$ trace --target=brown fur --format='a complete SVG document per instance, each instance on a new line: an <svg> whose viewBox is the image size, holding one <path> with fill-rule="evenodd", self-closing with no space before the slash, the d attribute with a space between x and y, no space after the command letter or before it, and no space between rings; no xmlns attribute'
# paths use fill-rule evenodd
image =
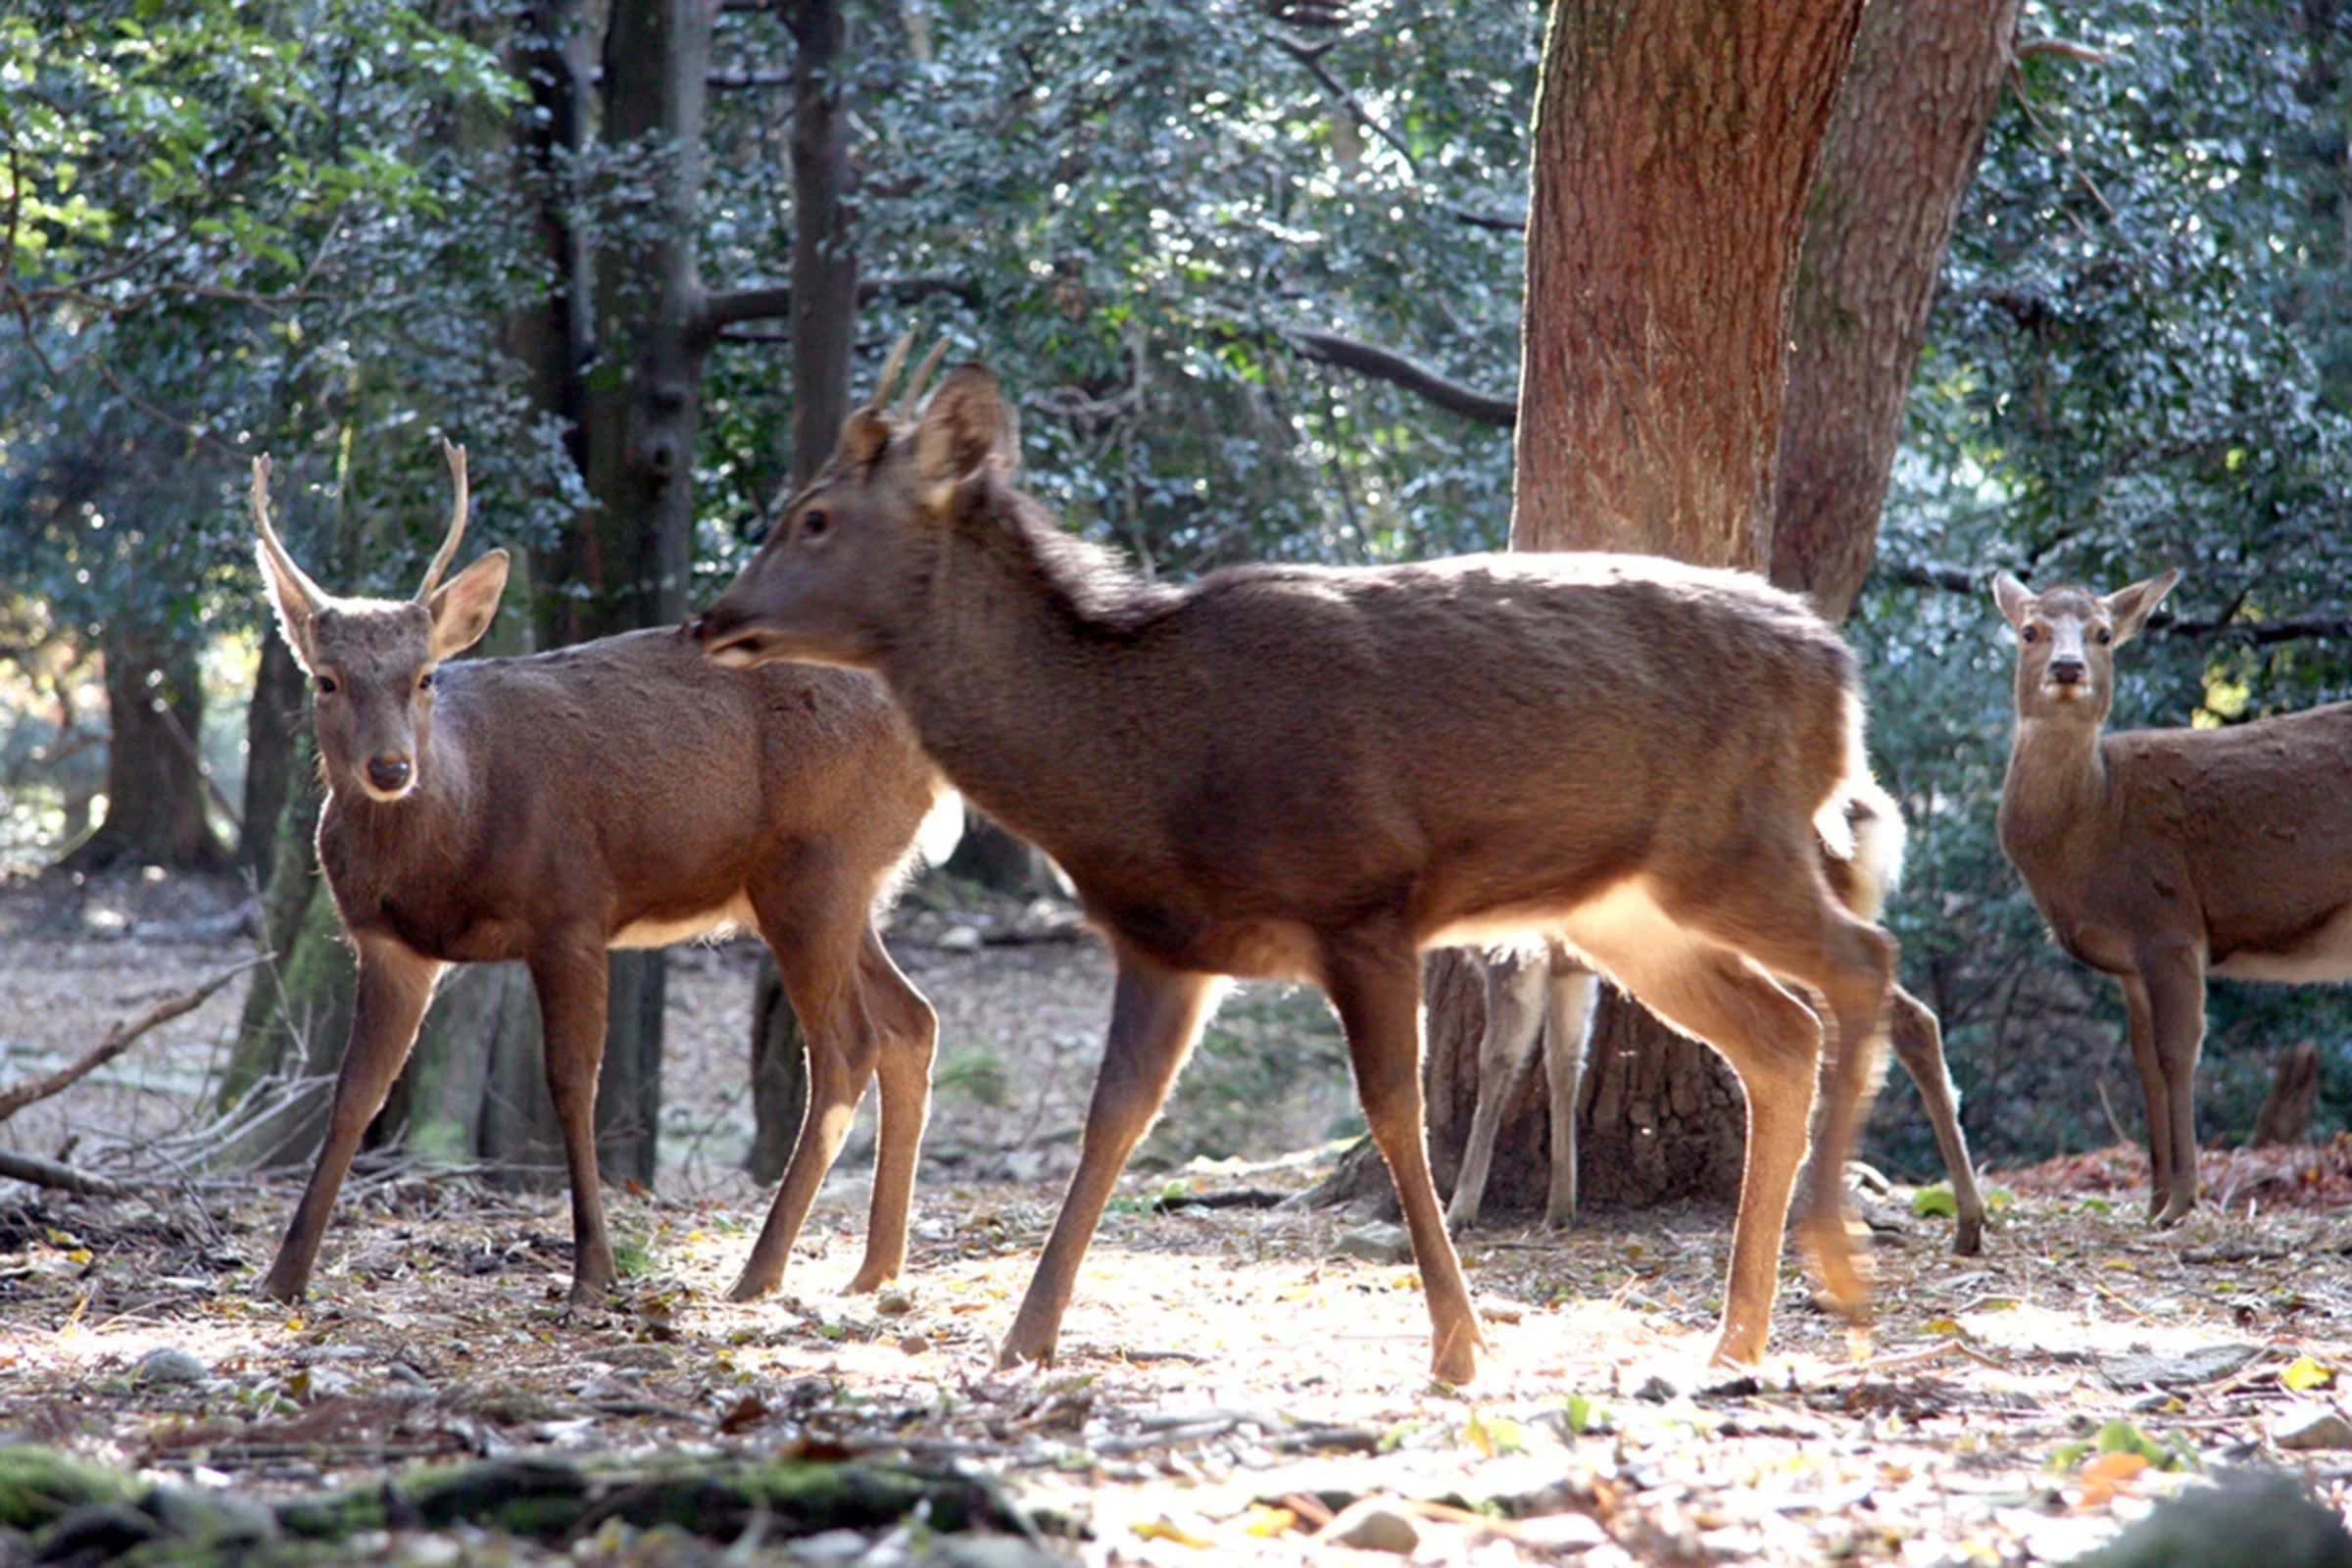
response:
<svg viewBox="0 0 2352 1568"><path fill-rule="evenodd" d="M2005 573L1995 583L1996 601L2020 639L2015 688L2018 724L1997 819L2000 841L2062 947L2082 961L2117 977L2125 993L2134 1060L2146 1096L2153 1183L2150 1219L2170 1225L2193 1208L2198 1197L2193 1093L2208 975L2299 982L2352 979L2352 703L2219 728L2102 733L2113 700L2113 652L2137 631L2180 575L2172 572L2102 597L2063 586L2036 596Z"/></svg>
<svg viewBox="0 0 2352 1568"><path fill-rule="evenodd" d="M740 663L789 657L877 669L951 780L1063 864L1114 950L1120 979L1079 1172L1003 1355L1008 1361L1050 1356L1083 1251L1128 1152L1159 1107L1221 975L1293 975L1323 986L1346 1025L1367 1118L1396 1178L1430 1298L1436 1371L1458 1382L1474 1370L1479 1333L1429 1178L1419 1089L1418 952L1435 943L1520 934L1564 939L1658 1010L1726 1053L1749 1087L1750 1159L1718 1354L1752 1361L1764 1347L1790 1183L1804 1148L1822 1037L1815 1015L1770 975L1821 989L1841 1041L1823 1137L1841 1159L1875 1049L1892 944L1839 906L1821 870L1816 824L1863 775L1854 661L1836 633L1797 601L1748 576L1620 556L1493 557L1374 570L1265 566L1219 572L1182 590L1146 586L1067 541L1048 514L1010 485L1014 431L993 377L971 366L950 375L917 424L877 443L866 413L834 467L800 498L763 551L694 628L714 657ZM1834 1182L1807 1225L1825 1279L1851 1307L1865 1299Z"/></svg>
<svg viewBox="0 0 2352 1568"><path fill-rule="evenodd" d="M529 963L544 1013L548 1080L565 1138L573 1194L576 1296L598 1293L615 1277L598 1191L592 1109L606 1028L607 948L658 945L736 920L755 924L772 948L810 1045L810 1114L766 1226L736 1288L739 1298L772 1288L867 1079L878 1073L893 1160L878 1164L867 1255L855 1288L872 1289L904 1264L907 1190L925 1110L936 1020L883 951L870 922L942 785L875 680L846 671L721 669L673 631L640 631L527 658L438 664L488 627L506 572L497 551L416 603L331 598L300 574L277 543L256 479L264 565L289 645L318 685L317 727L328 796L317 835L320 860L360 960L358 1006L336 1090L327 1143L262 1290L282 1300L304 1292L341 1177L410 1050L433 986L448 963L516 959Z"/></svg>

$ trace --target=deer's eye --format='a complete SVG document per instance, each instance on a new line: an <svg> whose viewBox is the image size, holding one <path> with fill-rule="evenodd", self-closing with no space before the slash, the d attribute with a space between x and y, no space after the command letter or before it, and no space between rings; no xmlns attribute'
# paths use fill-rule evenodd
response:
<svg viewBox="0 0 2352 1568"><path fill-rule="evenodd" d="M822 538L829 532L832 520L823 509L812 509L804 514L801 525L802 537L812 540Z"/></svg>
<svg viewBox="0 0 2352 1568"><path fill-rule="evenodd" d="M2114 635L2111 627L2101 626L2096 629L2094 633L2095 641L2103 646L2112 644Z"/></svg>
<svg viewBox="0 0 2352 1568"><path fill-rule="evenodd" d="M2040 639L2040 631L2038 627L2032 624L2028 624L2020 629L2019 635L2021 642L2028 644L2037 643Z"/></svg>
<svg viewBox="0 0 2352 1568"><path fill-rule="evenodd" d="M339 690L339 682L331 675L320 674L314 678L315 691L321 695L331 695Z"/></svg>
<svg viewBox="0 0 2352 1568"><path fill-rule="evenodd" d="M426 670L420 673L417 682L417 690L421 692L432 690L434 682L434 673L430 670Z"/></svg>

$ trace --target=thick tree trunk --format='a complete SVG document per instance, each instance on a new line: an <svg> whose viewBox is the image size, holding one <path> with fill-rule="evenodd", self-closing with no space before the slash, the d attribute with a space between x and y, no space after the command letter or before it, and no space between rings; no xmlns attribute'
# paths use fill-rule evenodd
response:
<svg viewBox="0 0 2352 1568"><path fill-rule="evenodd" d="M1867 11L1809 205L1792 315L1786 411L1780 437L1770 575L1780 585L1807 593L1830 619L1843 620L1867 573L1936 283L2013 55L2018 0L1880 0Z"/></svg>
<svg viewBox="0 0 2352 1568"><path fill-rule="evenodd" d="M97 830L73 851L64 863L71 869L90 871L126 863L208 870L222 868L229 860L208 822L206 788L195 749L202 722L202 697L195 649L120 622L104 631L105 682L110 708L106 815Z"/></svg>
<svg viewBox="0 0 2352 1568"><path fill-rule="evenodd" d="M813 479L829 456L850 407L852 355L855 346L858 264L848 201L852 175L842 124L841 64L846 24L837 0L789 0L782 12L794 37L794 127L791 156L795 207L790 321L794 412L788 464L795 488ZM751 1023L751 1058L755 1134L747 1168L760 1183L779 1181L806 1118L807 1043L770 955L761 959Z"/></svg>
<svg viewBox="0 0 2352 1568"><path fill-rule="evenodd" d="M1590 43L1629 35L1600 26L1548 41L1532 241L1522 400L1549 400L1558 419L1523 401L1514 544L1642 547L1714 563L1760 566L1841 616L1867 567L1926 308L2009 55L2015 3L1974 8L1947 0L1880 0L1867 13L1816 174L1794 278L1785 266L1788 199L1800 136L1763 150L1769 169L1756 178L1724 173L1726 152L1692 151L1686 130L1629 135L1619 106L1647 104L1678 122L1704 96L1642 97L1622 78L1589 94L1554 91L1554 49L1582 60L1561 81L1582 83L1606 67ZM1596 1021L1586 1075L1583 1196L1592 1201L1644 1204L1675 1196L1736 1193L1744 1139L1739 1088L1717 1059L1613 997ZM1442 1076L1449 1065L1474 1078L1480 1007L1432 1002L1432 1106L1468 1092ZM1504 1128L1494 1178L1534 1199L1544 1191L1544 1119L1523 1107ZM1793 281L1796 351L1771 436L1775 370L1762 369ZM1642 149L1668 162L1654 201L1628 170ZM1733 516L1753 472L1775 498L1750 525ZM1703 353L1766 383L1709 387ZM1588 176L1578 149L1617 135L1627 140ZM1762 122L1722 97L1721 128L1755 131ZM1718 516L1678 517L1675 508L1718 493L1727 499ZM1737 429L1777 443L1781 472L1734 437ZM1758 246L1752 270L1722 269L1731 249ZM1670 69L1653 36L1642 53L1649 78ZM1719 482L1675 475L1703 461L1731 476ZM1656 475L1624 472L1672 455L1679 442L1685 455ZM1553 315L1560 299L1615 302ZM1683 25L1662 12L1642 16L1642 28ZM1709 32L1693 29L1690 57L1707 56ZM1589 255L1579 249L1570 215L1593 236ZM1713 220L1718 195L1741 209ZM1802 94L1808 123L1821 106Z"/></svg>
<svg viewBox="0 0 2352 1568"><path fill-rule="evenodd" d="M248 708L242 834L236 859L266 886L270 879L289 795L295 784L294 771L297 740L307 720L306 677L274 629L264 638L253 697Z"/></svg>

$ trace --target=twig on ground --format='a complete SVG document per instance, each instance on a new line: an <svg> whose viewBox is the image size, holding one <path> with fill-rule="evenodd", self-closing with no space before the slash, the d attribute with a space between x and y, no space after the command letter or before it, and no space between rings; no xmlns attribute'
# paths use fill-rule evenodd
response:
<svg viewBox="0 0 2352 1568"><path fill-rule="evenodd" d="M90 1174L61 1163L36 1156L0 1151L0 1176L51 1189L91 1196L119 1199L133 1196L133 1189L110 1179Z"/></svg>

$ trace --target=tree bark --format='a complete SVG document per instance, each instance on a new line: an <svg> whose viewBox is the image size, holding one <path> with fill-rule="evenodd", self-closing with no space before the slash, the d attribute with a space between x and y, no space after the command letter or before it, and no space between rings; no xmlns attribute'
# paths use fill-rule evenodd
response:
<svg viewBox="0 0 2352 1568"><path fill-rule="evenodd" d="M791 157L795 224L791 268L790 325L794 413L788 465L795 489L812 480L830 455L851 405L850 376L857 319L858 267L849 198L853 178L842 129L845 108L840 80L846 24L838 0L786 0L781 11L795 40L793 74L795 97ZM771 956L762 956L751 1022L751 1064L755 1134L746 1169L762 1184L780 1180L806 1117L807 1043Z"/></svg>
<svg viewBox="0 0 2352 1568"><path fill-rule="evenodd" d="M102 638L110 714L106 815L97 830L66 857L66 867L88 872L126 863L208 870L222 869L228 858L206 818L206 786L194 749L202 726L202 693L194 648L120 621L106 628Z"/></svg>
<svg viewBox="0 0 2352 1568"><path fill-rule="evenodd" d="M1793 125L1762 151L1768 168L1750 177L1726 172L1770 104L1692 92L1644 98L1638 82L1673 75L1659 34L1640 42L1641 67L1585 90L1611 63L1593 44L1631 48L1636 27L1589 24L1546 39L1523 366L1515 546L1645 548L1716 564L1761 566L1842 616L1868 564L1926 309L2008 59L2016 5L1972 8L1945 0L1881 0L1869 8L1813 183L1794 272L1786 265L1801 137ZM1586 1070L1583 1198L1641 1206L1677 1197L1736 1194L1743 1142L1740 1093L1713 1054L1667 1032L1613 994L1596 1020ZM1432 1107L1465 1097L1449 1070L1473 1077L1482 1006L1432 1001ZM1535 1201L1544 1169L1544 1118L1522 1105L1503 1129L1493 1178ZM1662 12L1642 15L1640 32L1690 25L1684 81L1726 74L1709 30ZM1694 150L1688 131L1641 125L1642 108L1684 122L1710 101L1729 146ZM1785 394L1773 365L1785 318L1798 339ZM1778 112L1813 124L1822 108L1815 93L1782 96ZM1827 9L1781 39L1804 35L1835 53ZM1654 193L1637 177L1645 150L1658 171ZM1742 70L1749 78L1788 57L1786 47ZM1625 146L1592 154L1579 149L1613 136ZM1715 497L1715 516L1677 510Z"/></svg>
<svg viewBox="0 0 2352 1568"><path fill-rule="evenodd" d="M1775 583L1808 594L1827 618L1843 620L1872 564L1883 507L1935 289L1988 122L2012 63L2018 0L1885 0L1867 10L1808 209L1793 309L1786 411L1780 435L1771 571Z"/></svg>
<svg viewBox="0 0 2352 1568"><path fill-rule="evenodd" d="M248 709L242 830L236 859L266 886L271 877L289 794L292 790L297 739L307 719L306 679L280 636L271 628L264 637L253 696Z"/></svg>

